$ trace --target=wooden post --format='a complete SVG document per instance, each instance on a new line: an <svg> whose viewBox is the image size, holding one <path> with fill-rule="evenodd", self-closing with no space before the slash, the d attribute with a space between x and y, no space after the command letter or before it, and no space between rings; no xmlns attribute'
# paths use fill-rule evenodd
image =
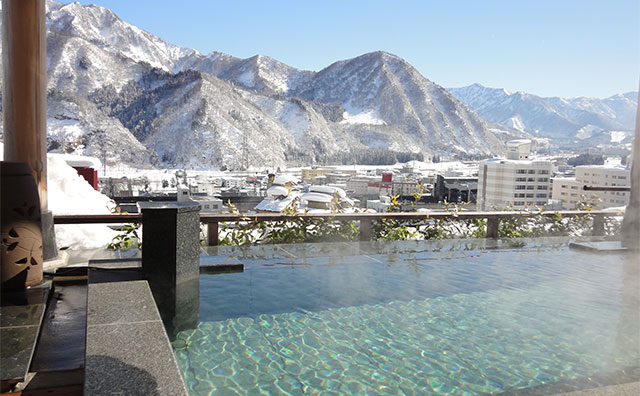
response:
<svg viewBox="0 0 640 396"><path fill-rule="evenodd" d="M360 222L360 241L370 241L372 237L372 220L370 219L361 219Z"/></svg>
<svg viewBox="0 0 640 396"><path fill-rule="evenodd" d="M592 234L592 235L597 236L601 236L605 235L604 218L602 215L595 215L593 219Z"/></svg>
<svg viewBox="0 0 640 396"><path fill-rule="evenodd" d="M45 0L2 0L2 51L3 73L3 95L2 99L4 135L4 161L26 162L31 167L40 199L43 255L44 261L58 256L53 223L53 215L48 209L46 139L47 135L46 126L47 111L46 106L46 61L46 28L45 19L46 15Z"/></svg>
<svg viewBox="0 0 640 396"><path fill-rule="evenodd" d="M489 217L491 218L487 218L486 231L486 238L498 238L498 232L499 228L500 218L496 217Z"/></svg>
<svg viewBox="0 0 640 396"><path fill-rule="evenodd" d="M208 246L218 246L219 230L218 222L209 222L207 225L207 242Z"/></svg>
<svg viewBox="0 0 640 396"><path fill-rule="evenodd" d="M2 6L3 20L2 45L3 67L3 96L2 100L4 119L4 160L11 161L26 162L31 166L38 189L42 213L48 209L47 188L46 133L46 49L45 0L3 0Z"/></svg>

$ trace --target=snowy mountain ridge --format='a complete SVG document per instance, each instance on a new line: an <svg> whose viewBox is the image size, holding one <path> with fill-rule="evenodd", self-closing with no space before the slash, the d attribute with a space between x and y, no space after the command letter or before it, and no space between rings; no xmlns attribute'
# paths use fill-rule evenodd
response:
<svg viewBox="0 0 640 396"><path fill-rule="evenodd" d="M54 152L73 153L96 156L111 165L122 163L143 167L232 168L337 162L352 163L375 155L388 156L390 152L411 155L469 158L478 158L503 153L505 139L531 136L514 120L511 127L485 121L443 88L427 79L400 57L380 51L337 62L318 72L298 70L261 54L244 60L217 51L204 55L195 50L176 46L121 20L110 10L95 5L65 4L47 1L48 119L48 149Z"/></svg>
<svg viewBox="0 0 640 396"><path fill-rule="evenodd" d="M476 83L465 87L448 89L453 95L486 120L501 123L536 136L551 138L559 144L573 145L577 142L587 145L602 142L613 142L619 139L620 133L624 133L626 140L630 140L635 126L638 92L630 92L602 99L585 97L565 98L553 97L546 98L523 92L513 92L500 88L489 88Z"/></svg>
<svg viewBox="0 0 640 396"><path fill-rule="evenodd" d="M47 5L48 109L48 147L50 151L94 155L110 164L125 163L137 166L206 168L236 168L259 165L280 166L287 163L350 162L376 155L387 155L388 151L429 157L433 155L469 157L486 156L503 152L503 138L514 131L504 128L499 139L486 123L441 88L422 76L404 60L388 53L378 52L335 63L320 72L302 71L260 54L245 60L217 52L204 55L195 50L178 47L121 20L110 10L97 6L83 6L78 3L64 4L48 1ZM369 78L376 83L355 81Z"/></svg>

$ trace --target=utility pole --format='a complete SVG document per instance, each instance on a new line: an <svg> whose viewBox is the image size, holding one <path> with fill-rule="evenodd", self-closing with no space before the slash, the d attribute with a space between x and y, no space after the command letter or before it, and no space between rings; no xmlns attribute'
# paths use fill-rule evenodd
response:
<svg viewBox="0 0 640 396"><path fill-rule="evenodd" d="M244 170L248 170L248 140L247 131L245 130L243 134L243 138L242 157L242 165Z"/></svg>

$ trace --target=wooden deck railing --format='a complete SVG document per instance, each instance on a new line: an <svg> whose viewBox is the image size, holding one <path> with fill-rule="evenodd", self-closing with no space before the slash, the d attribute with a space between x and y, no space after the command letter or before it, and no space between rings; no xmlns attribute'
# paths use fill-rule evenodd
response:
<svg viewBox="0 0 640 396"><path fill-rule="evenodd" d="M365 213L350 213L320 214L312 213L292 215L287 215L275 213L243 214L200 214L200 222L207 224L208 236L208 245L213 246L218 245L219 223L224 222L251 221L265 222L284 221L298 219L323 219L329 221L360 221L360 240L370 240L372 235L372 222L384 219L409 220L430 220L449 219L456 220L479 219L486 219L486 238L497 238L500 220L516 217L536 217L540 216L552 218L559 214L563 217L572 217L593 216L593 235L604 235L604 218L609 217L620 216L618 212L604 211L561 211L521 212L505 211L503 212L461 212L457 213L441 212L421 213L417 212ZM142 223L142 214L108 214L106 215L59 215L54 217L54 224Z"/></svg>

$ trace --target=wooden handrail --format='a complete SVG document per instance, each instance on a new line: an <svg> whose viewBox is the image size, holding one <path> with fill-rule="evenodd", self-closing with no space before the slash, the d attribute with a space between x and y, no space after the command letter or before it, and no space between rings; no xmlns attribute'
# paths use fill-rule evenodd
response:
<svg viewBox="0 0 640 396"><path fill-rule="evenodd" d="M457 213L445 212L435 212L423 213L415 212L361 213L315 213L293 214L268 213L248 214L200 214L200 222L207 224L208 236L208 245L213 246L218 244L219 222L253 221L262 222L287 221L301 219L320 219L328 221L360 221L360 240L366 241L371 239L373 221L385 219L406 220L428 220L451 219L465 220L478 218L487 220L486 227L486 237L491 238L497 238L500 221L502 219L517 217L553 217L559 215L563 217L570 217L593 216L593 235L604 235L604 217L620 216L619 212L605 211L574 211L511 211L489 212L461 212ZM142 214L102 214L100 215L54 215L54 224L142 223Z"/></svg>
<svg viewBox="0 0 640 396"><path fill-rule="evenodd" d="M535 212L513 211L479 212L460 212L456 213L446 212L431 212L427 213L413 212L359 213L314 213L296 214L288 215L277 213L239 214L200 214L200 221L204 223L242 221L283 221L303 218L304 219L322 219L339 221L378 220L385 219L410 220L447 219L445 218L468 219L480 218L487 219L494 218L525 217L534 217L539 216L552 217L558 214L565 216L582 216L601 215L607 217L620 215L616 212L606 211L575 211L551 211Z"/></svg>
<svg viewBox="0 0 640 396"><path fill-rule="evenodd" d="M54 224L98 224L121 223L140 223L142 220L142 214L106 214L92 215L86 214L88 215L54 215Z"/></svg>
<svg viewBox="0 0 640 396"><path fill-rule="evenodd" d="M339 221L378 220L385 219L408 220L421 220L454 218L462 220L467 219L481 218L485 219L519 217L534 217L539 216L552 217L558 214L564 217L583 216L592 216L597 215L606 217L619 216L618 212L604 211L550 211L536 212L514 211L486 212L461 212L457 213L445 212L437 212L423 213L415 212L359 213L340 213L330 214L322 213L290 214L270 213L246 214L200 214L200 223L212 223L242 221L282 221L298 219L322 219ZM66 224L129 223L133 222L138 223L142 221L142 214L101 214L95 215L85 214L77 215L54 215L54 224Z"/></svg>

